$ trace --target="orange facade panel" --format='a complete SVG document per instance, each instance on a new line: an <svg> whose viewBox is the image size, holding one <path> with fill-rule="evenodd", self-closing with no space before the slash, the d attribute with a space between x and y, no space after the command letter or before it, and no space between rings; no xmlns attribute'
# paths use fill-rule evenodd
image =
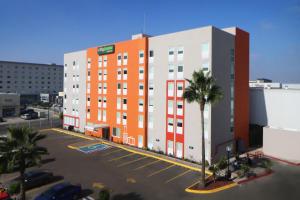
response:
<svg viewBox="0 0 300 200"><path fill-rule="evenodd" d="M92 125L102 127L110 127L105 129L105 137L115 142L127 144L140 147L146 147L147 143L147 90L148 86L147 83L148 65L147 56L148 48L147 38L143 37L138 39L131 40L115 43L110 46L106 46L99 51L99 47L89 48L87 51L87 95L87 119L86 121L87 125ZM99 128L95 136L104 137L104 128ZM85 133L91 135L90 130Z"/></svg>

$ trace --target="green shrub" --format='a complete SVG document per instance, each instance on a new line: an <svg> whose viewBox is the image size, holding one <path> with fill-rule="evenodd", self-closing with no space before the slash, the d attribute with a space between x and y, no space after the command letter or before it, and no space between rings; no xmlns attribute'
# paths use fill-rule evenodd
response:
<svg viewBox="0 0 300 200"><path fill-rule="evenodd" d="M99 193L99 199L97 200L109 200L110 198L110 191L107 189L102 189Z"/></svg>
<svg viewBox="0 0 300 200"><path fill-rule="evenodd" d="M8 192L11 196L12 195L20 193L20 183L19 182L15 182L15 183L10 184L8 188Z"/></svg>
<svg viewBox="0 0 300 200"><path fill-rule="evenodd" d="M272 165L273 165L271 161L269 160L263 160L261 164L262 167L268 170L271 170Z"/></svg>
<svg viewBox="0 0 300 200"><path fill-rule="evenodd" d="M217 164L219 169L221 169L221 170L226 168L228 164L226 158L224 157L222 157L218 162Z"/></svg>
<svg viewBox="0 0 300 200"><path fill-rule="evenodd" d="M244 164L242 164L241 167L241 176L243 177L250 171L250 167L248 165Z"/></svg>

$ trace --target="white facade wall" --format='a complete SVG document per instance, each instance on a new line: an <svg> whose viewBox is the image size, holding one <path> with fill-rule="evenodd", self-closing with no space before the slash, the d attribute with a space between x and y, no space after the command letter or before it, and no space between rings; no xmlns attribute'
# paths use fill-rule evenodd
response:
<svg viewBox="0 0 300 200"><path fill-rule="evenodd" d="M32 63L12 62L4 61L0 61L0 92L7 93L14 93L32 95L39 95L40 93L44 93L55 94L63 90L63 66L59 65L38 64Z"/></svg>
<svg viewBox="0 0 300 200"><path fill-rule="evenodd" d="M250 124L257 124L262 126L266 126L288 130L296 130L300 131L300 120L299 116L300 110L300 90L288 89L258 89L250 88Z"/></svg>
<svg viewBox="0 0 300 200"><path fill-rule="evenodd" d="M86 55L86 51L84 50L82 51L72 52L64 55L64 103L63 101L64 109L64 125L66 129L70 125L74 125L75 130L82 132L84 132L84 129L86 121L86 59L87 61Z"/></svg>

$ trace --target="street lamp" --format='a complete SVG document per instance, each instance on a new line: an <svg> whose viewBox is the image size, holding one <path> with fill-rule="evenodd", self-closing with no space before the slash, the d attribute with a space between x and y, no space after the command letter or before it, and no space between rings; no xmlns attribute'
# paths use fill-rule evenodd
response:
<svg viewBox="0 0 300 200"><path fill-rule="evenodd" d="M231 150L231 146L227 146L226 148L227 154L228 163L227 172L227 178L230 178L230 171L229 167L230 161L229 162L230 157L230 153L232 149Z"/></svg>

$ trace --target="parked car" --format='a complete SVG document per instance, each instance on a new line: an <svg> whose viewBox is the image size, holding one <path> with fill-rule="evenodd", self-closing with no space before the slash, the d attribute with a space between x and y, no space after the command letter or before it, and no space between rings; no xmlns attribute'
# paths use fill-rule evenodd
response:
<svg viewBox="0 0 300 200"><path fill-rule="evenodd" d="M51 182L54 178L53 173L47 171L35 170L36 171L31 171L27 172L24 174L25 178L25 189L30 189L44 185ZM19 178L17 178L12 181L19 181Z"/></svg>
<svg viewBox="0 0 300 200"><path fill-rule="evenodd" d="M60 183L55 185L49 189L39 195L34 199L37 200L54 200L52 199L59 200L72 200L79 199L81 196L82 190L80 185L73 185L69 183L63 182L65 183Z"/></svg>
<svg viewBox="0 0 300 200"><path fill-rule="evenodd" d="M20 112L21 115L29 113L28 114L35 112L34 111L33 109L32 109L21 109Z"/></svg>
<svg viewBox="0 0 300 200"><path fill-rule="evenodd" d="M22 119L28 120L33 119L37 119L38 117L38 113L36 112L30 112L32 113L27 113L20 116Z"/></svg>

